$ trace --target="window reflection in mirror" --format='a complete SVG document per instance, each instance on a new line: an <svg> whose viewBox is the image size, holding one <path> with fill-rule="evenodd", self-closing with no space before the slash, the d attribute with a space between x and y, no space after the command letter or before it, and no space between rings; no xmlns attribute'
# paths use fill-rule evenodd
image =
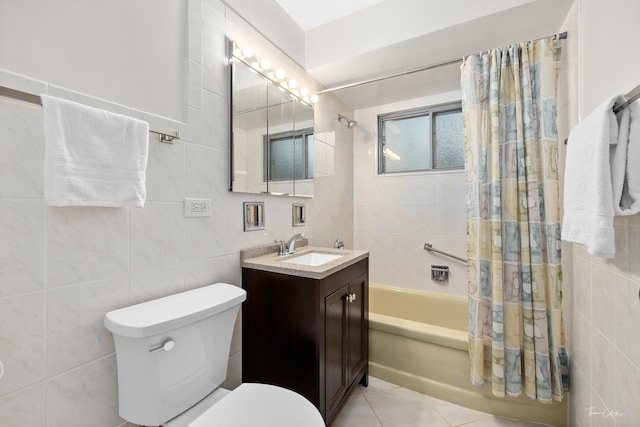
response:
<svg viewBox="0 0 640 427"><path fill-rule="evenodd" d="M231 71L232 78L231 117L232 123L231 154L231 190L235 192L291 195L309 197L313 196L314 151L313 144L313 108L305 103L240 61L233 60Z"/></svg>

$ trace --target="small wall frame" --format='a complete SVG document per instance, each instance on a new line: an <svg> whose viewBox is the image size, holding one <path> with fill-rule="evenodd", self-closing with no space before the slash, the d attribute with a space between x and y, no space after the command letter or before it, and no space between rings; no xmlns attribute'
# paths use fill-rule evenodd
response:
<svg viewBox="0 0 640 427"><path fill-rule="evenodd" d="M265 213L264 202L244 202L243 204L244 232L251 231L261 230L265 229Z"/></svg>
<svg viewBox="0 0 640 427"><path fill-rule="evenodd" d="M292 203L292 226L297 227L306 225L306 208L305 204L301 203Z"/></svg>

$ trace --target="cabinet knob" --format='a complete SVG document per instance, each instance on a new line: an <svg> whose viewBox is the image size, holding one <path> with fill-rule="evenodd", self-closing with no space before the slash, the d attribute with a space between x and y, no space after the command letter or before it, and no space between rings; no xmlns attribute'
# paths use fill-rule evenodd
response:
<svg viewBox="0 0 640 427"><path fill-rule="evenodd" d="M352 294L348 294L345 296L345 300L350 303L356 300L356 294L354 293L350 293Z"/></svg>

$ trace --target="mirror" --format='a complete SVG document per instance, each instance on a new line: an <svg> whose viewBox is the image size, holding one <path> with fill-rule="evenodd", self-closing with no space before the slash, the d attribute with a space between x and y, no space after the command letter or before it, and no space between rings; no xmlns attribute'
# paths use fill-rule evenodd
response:
<svg viewBox="0 0 640 427"><path fill-rule="evenodd" d="M234 58L231 62L232 89L231 108L231 191L235 192L313 197L313 157L313 108L305 103L247 65Z"/></svg>

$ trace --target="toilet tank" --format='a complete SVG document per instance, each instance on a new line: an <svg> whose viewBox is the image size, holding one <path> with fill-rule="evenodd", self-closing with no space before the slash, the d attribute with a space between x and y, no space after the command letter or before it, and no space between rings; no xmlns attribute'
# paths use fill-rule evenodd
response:
<svg viewBox="0 0 640 427"><path fill-rule="evenodd" d="M226 377L231 340L235 322L240 305L246 298L246 291L233 285L218 283L212 285L154 300L110 312L105 315L104 323L106 328L113 333L116 350L118 378L119 412L121 417L130 422L141 425L156 426L168 421L192 406L222 384Z"/></svg>

